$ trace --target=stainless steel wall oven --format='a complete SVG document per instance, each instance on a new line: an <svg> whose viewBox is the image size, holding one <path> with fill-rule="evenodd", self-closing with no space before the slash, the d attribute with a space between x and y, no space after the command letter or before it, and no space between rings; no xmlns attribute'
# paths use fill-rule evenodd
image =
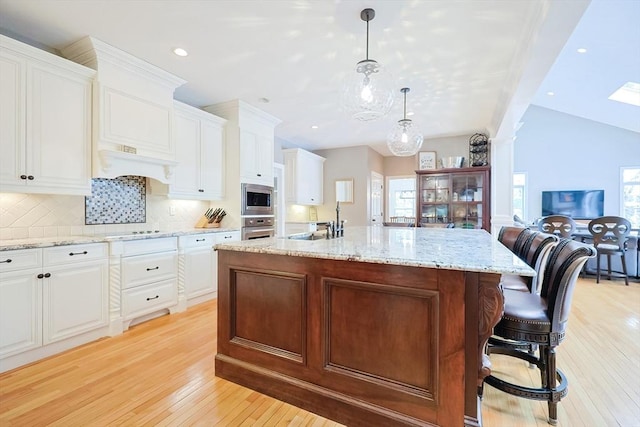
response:
<svg viewBox="0 0 640 427"><path fill-rule="evenodd" d="M242 240L250 240L273 237L275 234L274 216L270 216L268 217L247 217L243 218L243 222L241 230Z"/></svg>

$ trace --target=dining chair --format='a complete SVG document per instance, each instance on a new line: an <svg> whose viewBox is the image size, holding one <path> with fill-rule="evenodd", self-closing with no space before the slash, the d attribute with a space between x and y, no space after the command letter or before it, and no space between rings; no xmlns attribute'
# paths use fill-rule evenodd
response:
<svg viewBox="0 0 640 427"><path fill-rule="evenodd" d="M626 249L625 245L631 230L631 225L630 221L622 217L614 216L603 216L590 221L588 225L588 229L593 238L593 244L597 251L596 268L596 283L599 283L601 271L600 259L602 254L607 256L607 271L609 281L612 277L624 278L626 286L629 286L625 255ZM611 266L611 255L615 255L621 256L622 272L612 271Z"/></svg>
<svg viewBox="0 0 640 427"><path fill-rule="evenodd" d="M538 223L538 229L543 232L551 234L557 234L564 238L570 238L576 232L577 226L576 222L570 217L563 215L550 215L540 219Z"/></svg>
<svg viewBox="0 0 640 427"><path fill-rule="evenodd" d="M588 259L595 256L596 251L593 246L562 237L559 243L553 248L547 262L540 294L521 292L507 289L503 290L504 300L503 316L494 329L494 336L500 340L490 342L487 348L487 354L502 354L526 361L540 370L540 387L525 386L504 380L494 375L495 371L478 387L478 395L482 398L484 383L512 395L528 399L548 401L548 424L557 425L557 405L568 392L568 379L556 365L556 348L565 340L573 292L581 268ZM534 346L539 346L538 357L529 350Z"/></svg>

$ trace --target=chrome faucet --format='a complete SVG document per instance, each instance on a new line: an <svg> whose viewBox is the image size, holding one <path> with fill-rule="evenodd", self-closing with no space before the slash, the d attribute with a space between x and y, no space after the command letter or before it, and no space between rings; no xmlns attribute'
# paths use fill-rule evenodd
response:
<svg viewBox="0 0 640 427"><path fill-rule="evenodd" d="M339 211L340 213L340 206L338 200L336 210L336 221L329 221L326 225L326 237L327 239L331 238L340 237L344 236L344 220L340 220Z"/></svg>

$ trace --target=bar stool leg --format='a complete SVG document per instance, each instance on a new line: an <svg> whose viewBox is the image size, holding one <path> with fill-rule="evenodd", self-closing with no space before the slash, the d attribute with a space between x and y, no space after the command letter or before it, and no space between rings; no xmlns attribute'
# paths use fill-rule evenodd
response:
<svg viewBox="0 0 640 427"><path fill-rule="evenodd" d="M554 347L548 347L547 352L548 356L547 375L548 386L552 393L549 397L548 405L549 417L548 423L552 425L557 425L557 409L558 399L553 395L556 390L557 383L556 364L556 352Z"/></svg>

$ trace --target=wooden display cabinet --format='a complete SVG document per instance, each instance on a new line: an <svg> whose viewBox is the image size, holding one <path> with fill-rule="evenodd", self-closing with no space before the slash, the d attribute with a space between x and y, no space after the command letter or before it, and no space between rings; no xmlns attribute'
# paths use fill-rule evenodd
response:
<svg viewBox="0 0 640 427"><path fill-rule="evenodd" d="M490 166L476 167L416 171L417 177L417 220L420 226L443 226L451 224L456 228L467 228L484 229L490 232Z"/></svg>

